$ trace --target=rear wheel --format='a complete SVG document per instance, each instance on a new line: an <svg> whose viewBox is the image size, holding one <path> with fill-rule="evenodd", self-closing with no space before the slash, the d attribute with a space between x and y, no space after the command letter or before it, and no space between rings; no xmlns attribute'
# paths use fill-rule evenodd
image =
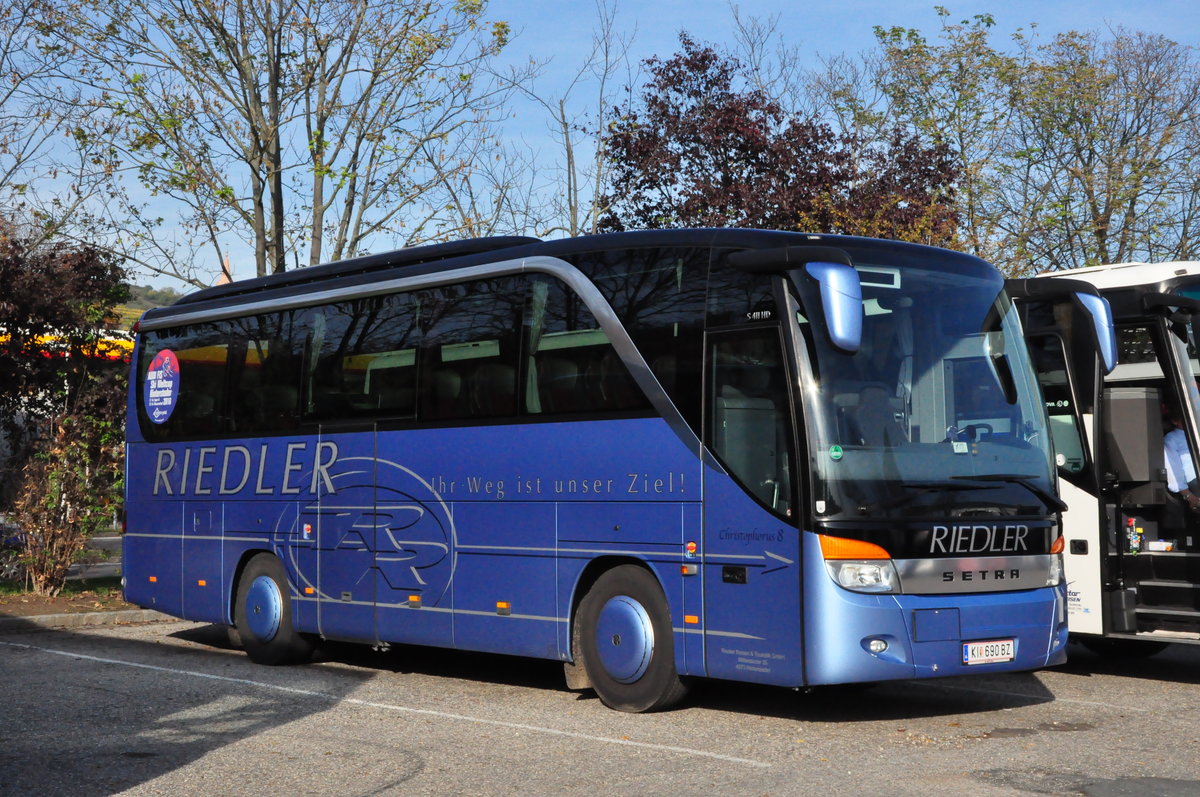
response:
<svg viewBox="0 0 1200 797"><path fill-rule="evenodd" d="M602 574L583 599L577 612L578 650L592 687L605 705L621 711L642 712L665 709L679 702L688 691L676 671L672 629L666 600L657 581L647 570L635 565L622 565Z"/></svg>
<svg viewBox="0 0 1200 797"><path fill-rule="evenodd" d="M291 595L283 566L275 556L264 553L257 555L248 562L242 573L235 598L235 617L236 631L245 650L251 659L257 663L271 665L301 663L310 660L313 650L312 640L294 630L292 623Z"/></svg>

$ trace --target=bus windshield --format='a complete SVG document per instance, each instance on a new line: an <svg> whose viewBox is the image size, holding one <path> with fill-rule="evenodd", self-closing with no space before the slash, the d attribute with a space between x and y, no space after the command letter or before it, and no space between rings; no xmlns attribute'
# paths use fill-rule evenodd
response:
<svg viewBox="0 0 1200 797"><path fill-rule="evenodd" d="M1053 494L1053 456L1040 392L1022 336L1020 322L998 274L963 263L895 266L856 258L864 310L862 343L857 352L847 353L833 345L822 323L811 323L822 311L817 285L798 271L789 280L797 301L795 321L804 363L800 363L815 515L822 519L987 514L1042 514L1059 506Z"/></svg>
<svg viewBox="0 0 1200 797"><path fill-rule="evenodd" d="M1200 429L1200 327L1200 316L1192 313L1186 322L1179 322L1169 326L1173 333L1171 337L1172 345L1176 350L1176 355L1185 371L1184 375L1184 383L1187 389L1187 402L1196 424L1197 429ZM1192 283L1176 288L1175 293L1189 299L1200 301L1200 285Z"/></svg>

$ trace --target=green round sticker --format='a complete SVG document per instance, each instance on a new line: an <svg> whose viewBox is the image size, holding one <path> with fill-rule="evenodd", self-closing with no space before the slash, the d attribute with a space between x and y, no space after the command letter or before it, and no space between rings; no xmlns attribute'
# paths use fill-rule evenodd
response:
<svg viewBox="0 0 1200 797"><path fill-rule="evenodd" d="M833 445L829 450L829 454L832 460L839 461L843 456L843 448L839 445Z"/></svg>

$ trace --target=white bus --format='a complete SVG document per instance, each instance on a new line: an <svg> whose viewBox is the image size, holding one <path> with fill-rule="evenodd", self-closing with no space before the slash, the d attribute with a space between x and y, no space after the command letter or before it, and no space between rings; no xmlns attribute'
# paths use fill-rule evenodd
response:
<svg viewBox="0 0 1200 797"><path fill-rule="evenodd" d="M1114 319L1117 365L1107 374L1082 336L1087 330L1083 317L1066 305L1037 302L1023 304L1027 334L1037 356L1059 467L1061 496L1070 508L1064 513L1065 559L1071 636L1097 652L1150 656L1172 643L1200 644L1200 487L1194 466L1200 446L1200 402L1197 322L1200 318L1200 262L1110 264L1041 276L1052 282L1066 278L1088 282L1109 302ZM1199 491L1191 498L1188 482Z"/></svg>

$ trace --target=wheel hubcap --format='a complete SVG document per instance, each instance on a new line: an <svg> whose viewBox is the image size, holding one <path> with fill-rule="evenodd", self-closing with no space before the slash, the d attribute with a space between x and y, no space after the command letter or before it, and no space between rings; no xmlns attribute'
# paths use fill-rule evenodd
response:
<svg viewBox="0 0 1200 797"><path fill-rule="evenodd" d="M600 662L610 677L621 683L631 683L637 681L646 671L654 653L654 630L648 613L639 602L627 596L615 596L608 601L601 610L597 621L596 640Z"/></svg>
<svg viewBox="0 0 1200 797"><path fill-rule="evenodd" d="M274 638L280 627L282 615L282 598L278 586L273 579L267 576L260 576L252 582L245 599L247 622L249 629L258 640L266 642Z"/></svg>

